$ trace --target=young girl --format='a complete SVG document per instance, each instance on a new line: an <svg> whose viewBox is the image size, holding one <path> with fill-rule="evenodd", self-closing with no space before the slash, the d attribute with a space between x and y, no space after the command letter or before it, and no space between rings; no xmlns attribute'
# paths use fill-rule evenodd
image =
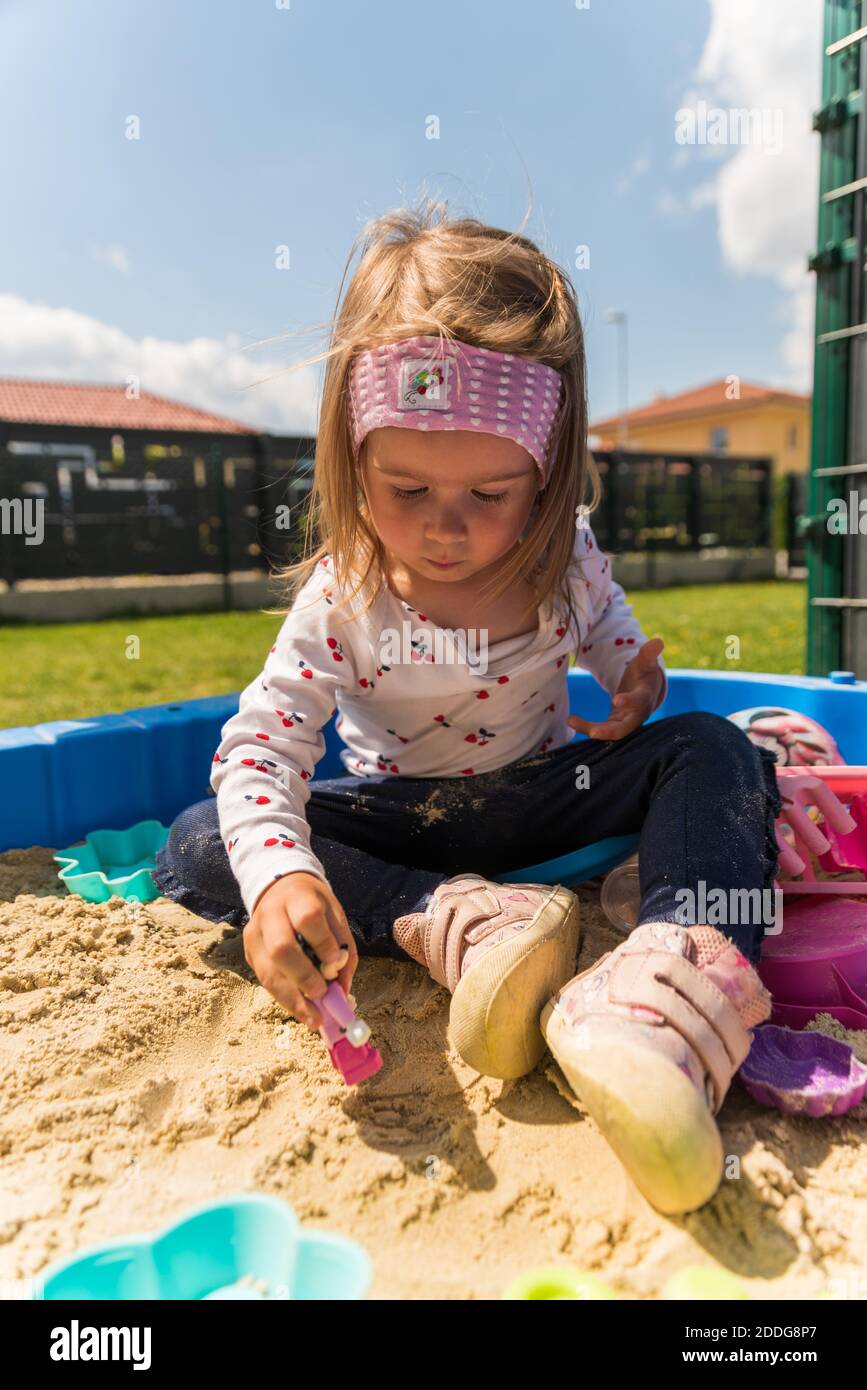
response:
<svg viewBox="0 0 867 1390"><path fill-rule="evenodd" d="M245 957L267 991L313 1029L328 977L350 989L359 953L415 960L450 991L450 1036L465 1062L493 1077L518 1077L535 1066L547 1047L643 1193L664 1213L691 1211L713 1196L724 1161L715 1116L770 1004L757 973L762 922L707 926L683 905L770 887L776 866L774 761L730 722L702 711L644 723L666 695L660 639L647 642L586 522L585 489L597 481L587 447L584 349L571 281L528 239L469 220L451 220L438 205L390 214L367 229L363 255L336 321L325 377L312 497L321 543L309 558L284 572L298 580L294 601L262 670L243 692L213 759L215 796L180 814L158 863L157 886L208 920L243 926ZM496 881L520 867L558 857L606 837L640 832L640 923L623 943L582 974L574 975L579 939L577 897L564 886ZM596 724L568 713L567 670L571 654L611 695L611 713ZM337 710L346 777L311 781L324 747L323 727ZM298 943L306 940L324 967L318 971Z"/></svg>

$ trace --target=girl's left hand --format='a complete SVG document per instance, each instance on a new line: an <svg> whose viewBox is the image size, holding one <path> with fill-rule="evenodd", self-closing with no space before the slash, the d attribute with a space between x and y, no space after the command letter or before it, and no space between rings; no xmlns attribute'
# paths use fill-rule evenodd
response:
<svg viewBox="0 0 867 1390"><path fill-rule="evenodd" d="M655 637L643 645L626 668L618 689L613 698L611 711L605 721L592 723L574 715L568 716L568 723L574 729L598 740L616 740L624 737L639 727L657 707L663 688L663 675L657 660L664 648L663 640Z"/></svg>

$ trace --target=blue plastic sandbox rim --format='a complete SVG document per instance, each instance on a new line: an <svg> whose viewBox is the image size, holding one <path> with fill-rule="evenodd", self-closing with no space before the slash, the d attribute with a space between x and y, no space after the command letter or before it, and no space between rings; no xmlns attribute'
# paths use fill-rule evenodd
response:
<svg viewBox="0 0 867 1390"><path fill-rule="evenodd" d="M93 828L121 828L152 818L168 826L184 808L210 795L210 769L223 725L238 710L238 693L139 708L121 713L0 730L0 851L41 845L54 849L82 840ZM778 705L795 708L830 729L848 763L867 763L867 681L833 679L760 673L671 669L667 701L652 719L699 709L723 716L751 706ZM633 851L638 837L624 837L626 845L601 842L545 865L553 881L574 881L603 872ZM594 720L604 717L610 699L589 673L572 668L567 675L570 709ZM313 781L348 775L338 753L344 746L335 729L336 714L323 729L325 749ZM513 871L509 880L543 881L540 864Z"/></svg>

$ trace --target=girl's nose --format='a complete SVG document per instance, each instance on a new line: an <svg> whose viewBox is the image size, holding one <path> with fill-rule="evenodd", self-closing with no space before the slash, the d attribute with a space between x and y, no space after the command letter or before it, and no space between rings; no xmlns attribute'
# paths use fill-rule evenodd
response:
<svg viewBox="0 0 867 1390"><path fill-rule="evenodd" d="M429 523L428 532L428 539L434 543L445 544L462 537L466 534L466 528L459 509L455 508L442 509L433 522Z"/></svg>

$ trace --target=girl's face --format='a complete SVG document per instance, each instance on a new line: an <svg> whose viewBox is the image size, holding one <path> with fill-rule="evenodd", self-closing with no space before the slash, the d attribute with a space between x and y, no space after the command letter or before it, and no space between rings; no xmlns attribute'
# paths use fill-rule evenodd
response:
<svg viewBox="0 0 867 1390"><path fill-rule="evenodd" d="M380 427L368 433L362 446L359 465L373 525L389 555L425 579L457 583L477 574L512 550L526 525L541 479L533 457L513 440L465 430L427 432L397 427ZM438 565L438 561L454 562L446 566Z"/></svg>

